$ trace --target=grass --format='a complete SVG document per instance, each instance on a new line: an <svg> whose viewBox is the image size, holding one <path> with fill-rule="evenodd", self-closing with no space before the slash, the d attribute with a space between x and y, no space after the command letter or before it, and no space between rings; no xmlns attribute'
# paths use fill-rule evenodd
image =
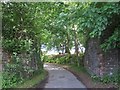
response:
<svg viewBox="0 0 120 90"><path fill-rule="evenodd" d="M87 73L86 69L82 66L72 65L67 65L71 68L69 69L75 70L73 71L80 73L78 72L82 72Z"/></svg>
<svg viewBox="0 0 120 90"><path fill-rule="evenodd" d="M32 88L37 84L39 83L46 78L47 74L47 71L43 70L45 71L42 71L42 73L35 76L31 79L29 80L27 80L23 83L16 86L15 88Z"/></svg>
<svg viewBox="0 0 120 90"><path fill-rule="evenodd" d="M104 86L103 84L104 84L106 83L104 83L99 80L95 80L92 78L91 77L91 76L84 67L80 66L79 67L76 65L68 65L70 70L71 70L78 74L83 73L87 75L89 78L90 76L91 81L90 82L97 85L98 87L100 86L96 84L99 84L103 85L103 86L106 87L110 85L113 85L115 87L119 87L119 90L120 90L120 84L118 82L118 85L115 85L115 81L114 83L111 83L113 79L114 81L114 78L110 78L110 80L107 76L107 78L104 78L104 80L109 80L108 84L107 82L106 85L107 86ZM89 81L88 80L88 82L89 82Z"/></svg>
<svg viewBox="0 0 120 90"><path fill-rule="evenodd" d="M75 65L76 64L71 65L69 64L68 66L70 70L71 70L78 74L83 73L89 76L90 77L91 76L85 68L86 67Z"/></svg>

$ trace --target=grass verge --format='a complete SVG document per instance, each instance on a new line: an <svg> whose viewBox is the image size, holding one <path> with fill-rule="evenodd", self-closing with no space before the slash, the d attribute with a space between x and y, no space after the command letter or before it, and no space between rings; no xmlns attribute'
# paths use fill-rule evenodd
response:
<svg viewBox="0 0 120 90"><path fill-rule="evenodd" d="M70 69L75 70L73 71L80 73L78 72L83 72L88 74L86 70L83 66L72 65L68 65Z"/></svg>
<svg viewBox="0 0 120 90"><path fill-rule="evenodd" d="M65 65L67 66L63 65L63 67L74 74L77 78L79 80L88 88L117 88L119 87L110 83L106 84L103 83L98 81L94 81L91 77L91 76L84 67L80 66L79 67L76 65Z"/></svg>
<svg viewBox="0 0 120 90"><path fill-rule="evenodd" d="M47 76L47 71L43 70L42 73L41 73L37 75L36 75L29 80L24 81L24 83L18 85L14 88L32 88L37 84L43 81Z"/></svg>

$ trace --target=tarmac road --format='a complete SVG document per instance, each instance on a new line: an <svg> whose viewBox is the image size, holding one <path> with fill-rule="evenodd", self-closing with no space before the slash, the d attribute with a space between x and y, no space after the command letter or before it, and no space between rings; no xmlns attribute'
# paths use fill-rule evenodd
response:
<svg viewBox="0 0 120 90"><path fill-rule="evenodd" d="M44 64L44 68L48 71L49 75L49 77L46 83L45 84L44 88L72 88L72 90L74 90L76 88L86 88L84 84L75 77L72 73L61 67L53 64ZM64 89L59 89L62 90Z"/></svg>

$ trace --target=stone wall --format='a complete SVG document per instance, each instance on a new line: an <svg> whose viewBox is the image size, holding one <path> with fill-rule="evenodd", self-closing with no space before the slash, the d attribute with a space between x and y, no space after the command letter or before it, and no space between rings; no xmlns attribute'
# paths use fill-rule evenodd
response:
<svg viewBox="0 0 120 90"><path fill-rule="evenodd" d="M9 65L14 65L14 60L17 60L18 57L20 61L20 64L19 62L20 68L19 66L14 68L9 69L9 72L20 72L22 76L22 77L27 78L31 77L33 74L35 72L41 69L38 67L38 60L36 60L36 56L35 58L34 54L28 54L26 53L18 54L16 58L13 56L4 51L2 53L2 68L3 66L2 70L8 70L9 67L6 67L7 63L11 64Z"/></svg>
<svg viewBox="0 0 120 90"><path fill-rule="evenodd" d="M118 59L119 61L118 54L118 50L116 49L112 49L114 50L110 50L106 53L105 54L104 58L105 62L104 61L105 66L105 70L104 70L106 74L112 75L112 74L117 72L119 68L119 64L117 63L119 63Z"/></svg>
<svg viewBox="0 0 120 90"><path fill-rule="evenodd" d="M34 68L38 67L36 65L37 63L35 59L35 58L32 57L36 57L26 53L21 54L18 54L17 57L19 57L21 62L23 63L23 65L29 66ZM2 54L2 63L5 64L11 62L13 57L11 57L13 56L7 53L8 52L3 51Z"/></svg>
<svg viewBox="0 0 120 90"><path fill-rule="evenodd" d="M118 62L118 51L117 49L111 50L107 51L109 52L103 53L100 47L99 39L90 39L88 42L88 43L85 53L84 61L84 65L89 73L93 75L96 74L94 75L102 76L107 74L108 75L112 75L112 74L117 72L119 67Z"/></svg>

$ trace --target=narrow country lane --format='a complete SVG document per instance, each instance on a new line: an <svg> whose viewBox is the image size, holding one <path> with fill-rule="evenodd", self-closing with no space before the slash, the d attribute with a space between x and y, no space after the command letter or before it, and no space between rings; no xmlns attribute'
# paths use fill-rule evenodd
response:
<svg viewBox="0 0 120 90"><path fill-rule="evenodd" d="M48 80L45 85L44 88L87 88L82 84L83 83L78 80L77 79L72 73L68 71L63 68L53 64L45 64L44 66L47 71L49 72L49 76Z"/></svg>

